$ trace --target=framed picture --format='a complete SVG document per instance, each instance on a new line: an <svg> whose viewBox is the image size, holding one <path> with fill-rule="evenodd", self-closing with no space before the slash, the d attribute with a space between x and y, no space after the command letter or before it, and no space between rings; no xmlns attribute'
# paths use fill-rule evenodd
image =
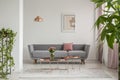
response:
<svg viewBox="0 0 120 80"><path fill-rule="evenodd" d="M75 15L73 14L63 14L62 17L62 32L75 32Z"/></svg>

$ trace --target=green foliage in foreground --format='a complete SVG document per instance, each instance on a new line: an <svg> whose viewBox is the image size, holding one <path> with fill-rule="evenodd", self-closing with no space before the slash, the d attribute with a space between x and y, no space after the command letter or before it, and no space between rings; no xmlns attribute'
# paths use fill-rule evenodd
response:
<svg viewBox="0 0 120 80"><path fill-rule="evenodd" d="M120 75L120 0L90 0L96 4L96 8L98 8L102 6L104 6L103 12L105 12L100 16L99 16L95 23L95 27L96 27L101 30L101 35L100 33L99 40L100 40L102 41L106 39L107 41L108 46L111 48L113 48L114 41L115 42L119 44L119 77ZM120 80L120 78L118 79Z"/></svg>
<svg viewBox="0 0 120 80"><path fill-rule="evenodd" d="M106 39L109 47L112 48L113 48L113 44L116 40L117 43L120 43L120 0L90 0L93 2L97 5L97 8L103 5L105 5L104 9L103 10L104 14L100 16L99 16L95 23L95 25L99 30L101 27L101 33L100 38L102 41Z"/></svg>
<svg viewBox="0 0 120 80"><path fill-rule="evenodd" d="M0 31L0 77L2 78L6 78L7 76L10 72L10 69L13 65L14 67L14 60L11 54L13 47L14 41L16 34L16 33L12 31L14 30L12 30L8 28L9 29L2 28Z"/></svg>

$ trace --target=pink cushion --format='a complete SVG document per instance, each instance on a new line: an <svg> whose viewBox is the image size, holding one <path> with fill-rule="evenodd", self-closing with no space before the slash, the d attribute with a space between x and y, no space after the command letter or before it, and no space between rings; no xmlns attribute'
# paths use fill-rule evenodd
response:
<svg viewBox="0 0 120 80"><path fill-rule="evenodd" d="M65 51L69 50L73 50L73 46L72 48L73 43L64 43L64 50L67 50Z"/></svg>

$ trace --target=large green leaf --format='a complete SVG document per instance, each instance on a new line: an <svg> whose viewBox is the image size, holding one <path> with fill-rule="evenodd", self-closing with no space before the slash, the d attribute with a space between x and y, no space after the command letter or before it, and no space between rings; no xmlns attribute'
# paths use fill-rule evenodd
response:
<svg viewBox="0 0 120 80"><path fill-rule="evenodd" d="M105 27L101 33L101 40L103 41L105 39L106 35L106 30Z"/></svg>
<svg viewBox="0 0 120 80"><path fill-rule="evenodd" d="M103 15L99 16L100 17L96 20L95 25L95 27L96 25L99 30L100 25L104 25L104 24L106 21L107 20L106 15Z"/></svg>
<svg viewBox="0 0 120 80"><path fill-rule="evenodd" d="M117 0L119 5L120 5L120 0Z"/></svg>
<svg viewBox="0 0 120 80"><path fill-rule="evenodd" d="M106 35L106 38L108 46L113 49L114 40L114 36Z"/></svg>

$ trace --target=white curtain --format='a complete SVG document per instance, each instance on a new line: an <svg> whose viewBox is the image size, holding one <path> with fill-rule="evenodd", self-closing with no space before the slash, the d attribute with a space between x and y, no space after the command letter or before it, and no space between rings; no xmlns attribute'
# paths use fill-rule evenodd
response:
<svg viewBox="0 0 120 80"><path fill-rule="evenodd" d="M110 68L114 68L114 69L118 68L118 44L116 43L115 42L114 47L113 49L109 48L108 49L108 67Z"/></svg>

